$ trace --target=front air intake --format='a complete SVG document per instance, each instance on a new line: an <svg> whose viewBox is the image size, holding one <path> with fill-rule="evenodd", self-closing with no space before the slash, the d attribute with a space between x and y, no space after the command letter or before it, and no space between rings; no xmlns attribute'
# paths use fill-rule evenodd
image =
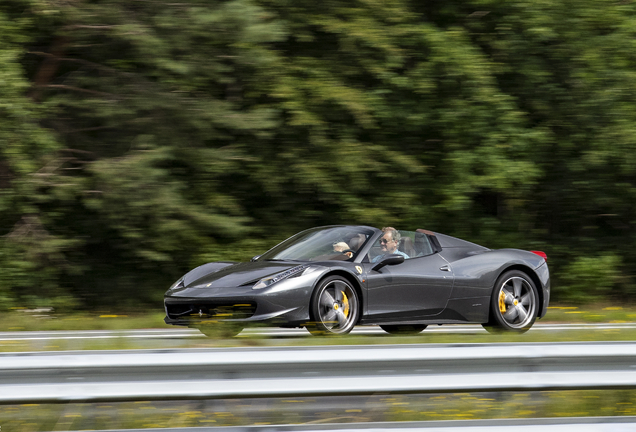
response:
<svg viewBox="0 0 636 432"><path fill-rule="evenodd" d="M213 319L217 320L236 319L247 319L254 315L256 309L256 305L251 303L230 304L224 303L202 302L194 302L189 304L166 304L166 310L167 316L171 319L177 319L190 321L207 320Z"/></svg>

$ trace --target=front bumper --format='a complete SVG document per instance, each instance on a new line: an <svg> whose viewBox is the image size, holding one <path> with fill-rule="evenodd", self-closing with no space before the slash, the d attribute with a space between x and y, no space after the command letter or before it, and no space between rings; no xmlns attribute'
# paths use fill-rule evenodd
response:
<svg viewBox="0 0 636 432"><path fill-rule="evenodd" d="M167 324L189 326L195 327L201 325L223 322L243 323L247 325L257 323L275 324L280 326L293 327L302 326L310 320L309 313L309 305L311 293L311 286L290 286L284 287L282 283L260 290L254 290L250 287L218 288L188 288L179 292L164 296L164 304L166 315L164 320Z"/></svg>

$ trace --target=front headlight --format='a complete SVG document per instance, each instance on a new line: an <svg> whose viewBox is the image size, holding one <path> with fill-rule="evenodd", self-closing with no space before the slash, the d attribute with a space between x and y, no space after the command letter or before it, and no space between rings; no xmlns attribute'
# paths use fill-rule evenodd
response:
<svg viewBox="0 0 636 432"><path fill-rule="evenodd" d="M308 265L300 265L274 275L263 278L256 283L251 289L260 289L268 287L279 281L311 273L317 269Z"/></svg>

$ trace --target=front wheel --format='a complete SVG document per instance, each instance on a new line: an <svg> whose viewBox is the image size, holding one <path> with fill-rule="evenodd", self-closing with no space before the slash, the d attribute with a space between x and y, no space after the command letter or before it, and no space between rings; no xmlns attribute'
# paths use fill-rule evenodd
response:
<svg viewBox="0 0 636 432"><path fill-rule="evenodd" d="M514 270L505 273L499 277L495 285L491 299L490 322L483 326L489 331L496 332L502 330L522 333L530 329L534 323L537 317L539 299L537 290L533 281L525 272Z"/></svg>
<svg viewBox="0 0 636 432"><path fill-rule="evenodd" d="M238 335L244 328L241 324L230 322L224 323L219 323L212 325L209 324L205 325L198 326L199 331L209 338L231 338Z"/></svg>
<svg viewBox="0 0 636 432"><path fill-rule="evenodd" d="M359 314L359 302L357 293L349 281L342 277L338 276L330 276L322 281L315 290L312 296L311 303L311 313L312 323L307 327L310 332L315 335L323 335L346 334L350 332L357 322Z"/></svg>
<svg viewBox="0 0 636 432"><path fill-rule="evenodd" d="M397 335L413 335L421 333L428 325L380 325L381 329L390 334Z"/></svg>

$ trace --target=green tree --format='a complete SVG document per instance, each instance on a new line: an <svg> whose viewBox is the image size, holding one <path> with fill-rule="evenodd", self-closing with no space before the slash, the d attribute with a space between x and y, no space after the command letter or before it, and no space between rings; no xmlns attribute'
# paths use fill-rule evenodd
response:
<svg viewBox="0 0 636 432"><path fill-rule="evenodd" d="M298 230L321 224L358 223L433 229L490 246L546 250L550 258L556 299L560 280L581 293L582 278L559 275L589 266L594 275L621 272L602 291L633 295L634 187L635 76L634 71L634 4L599 0L512 2L497 0L442 1L384 0L223 0L171 3L113 0L51 3L40 0L10 0L0 5L0 79L0 88L0 266L5 269L1 297L21 303L70 294L89 307L156 301L173 278L206 260L246 259ZM606 257L592 263L579 257Z"/></svg>
<svg viewBox="0 0 636 432"><path fill-rule="evenodd" d="M27 95L30 86L20 62L27 46L31 41L27 28L33 23L20 15L20 7L26 5L19 2L8 2L0 11L0 269L0 309L19 305L17 297L29 297L31 305L53 301L56 305L73 304L72 300L59 283L59 278L66 264L62 253L71 246L71 242L46 228L46 216L41 213L39 207L41 186L48 182L47 171L59 148L53 134L39 126L38 121L44 114L43 110L36 106Z"/></svg>

